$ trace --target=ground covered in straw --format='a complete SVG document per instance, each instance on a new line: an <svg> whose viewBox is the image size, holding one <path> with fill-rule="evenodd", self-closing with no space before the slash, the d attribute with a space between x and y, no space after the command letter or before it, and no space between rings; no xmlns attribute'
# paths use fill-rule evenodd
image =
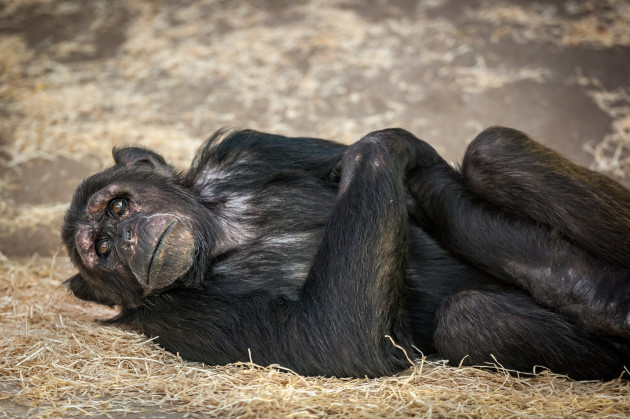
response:
<svg viewBox="0 0 630 419"><path fill-rule="evenodd" d="M221 416L449 416L495 417L572 416L621 417L630 416L630 386L627 381L576 382L548 374L525 378L476 369L447 367L438 361L421 360L397 377L359 380L301 377L278 368L268 369L249 364L214 367L188 363L160 349L146 337L95 323L113 314L108 309L78 302L60 284L74 272L59 244L59 227L73 189L84 176L111 164L110 150L115 145L138 144L157 149L176 165L186 167L205 136L224 126L250 128L297 136L314 136L351 142L372 130L401 125L433 144L447 158L457 162L468 142L484 127L498 123L522 129L577 161L630 185L630 4L625 0L574 0L517 2L499 0L353 1L234 1L0 0L0 414L11 416L121 415L131 413L140 416L202 414Z"/></svg>
<svg viewBox="0 0 630 419"><path fill-rule="evenodd" d="M303 377L281 369L264 368L251 364L210 367L186 362L161 349L141 335L94 323L93 319L110 317L112 312L97 306L83 304L68 295L60 284L72 270L64 262L51 258L35 258L20 264L3 258L0 270L0 310L3 327L0 343L0 406L7 414L70 415L104 414L114 416L130 413L153 415L157 413L189 413L225 416L372 416L400 417L415 416L519 416L572 417L590 415L601 417L622 417L629 414L630 384L624 381L598 382L578 382L544 373L534 378L515 378L503 372L490 372L477 369L448 367L439 362L418 360L415 366L397 376L375 379L344 379Z"/></svg>

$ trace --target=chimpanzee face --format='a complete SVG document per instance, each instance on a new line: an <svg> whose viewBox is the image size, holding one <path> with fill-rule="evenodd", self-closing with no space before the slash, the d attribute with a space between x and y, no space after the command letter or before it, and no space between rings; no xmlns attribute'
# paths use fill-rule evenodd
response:
<svg viewBox="0 0 630 419"><path fill-rule="evenodd" d="M71 206L66 216L62 234L64 242L74 263L80 272L68 280L71 291L79 298L110 305L137 306L141 298L155 291L167 287L186 275L193 263L196 247L188 207L191 201L172 179L172 172L160 156L144 149L133 148L117 150L114 154L117 165L85 180L76 192Z"/></svg>

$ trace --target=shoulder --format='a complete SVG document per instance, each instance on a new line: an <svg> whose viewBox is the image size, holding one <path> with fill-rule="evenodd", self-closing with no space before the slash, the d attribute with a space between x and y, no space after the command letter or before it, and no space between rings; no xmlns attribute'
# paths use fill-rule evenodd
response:
<svg viewBox="0 0 630 419"><path fill-rule="evenodd" d="M206 171L210 168L224 168L240 166L246 166L267 167L282 170L304 170L309 171L320 168L326 171L332 168L344 153L347 146L333 141L307 137L290 137L251 130L235 130L223 129L216 132L206 140L197 153L190 170L189 176L194 177L200 172Z"/></svg>

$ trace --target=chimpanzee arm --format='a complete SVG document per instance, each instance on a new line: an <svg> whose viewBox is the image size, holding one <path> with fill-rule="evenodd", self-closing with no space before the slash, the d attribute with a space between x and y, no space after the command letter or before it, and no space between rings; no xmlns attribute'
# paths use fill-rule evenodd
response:
<svg viewBox="0 0 630 419"><path fill-rule="evenodd" d="M471 192L465 185L465 179L434 152L424 158L424 166L411 173L408 180L410 190L415 202L409 212L449 250L499 278L519 286L528 292L538 303L566 315L593 333L630 338L630 275L627 269L603 262L559 235L552 229L529 218L520 216L507 209L490 203ZM510 170L524 170L517 161L513 161Z"/></svg>
<svg viewBox="0 0 630 419"><path fill-rule="evenodd" d="M406 175L416 162L423 144L410 134L401 130L385 130L370 134L349 148L340 162L341 174L338 198L325 230L323 238L294 311L294 336L311 349L300 355L300 365L310 374L327 374L361 376L390 374L407 365L403 353L384 336L390 335L397 344L410 348L406 326L402 291L408 227Z"/></svg>

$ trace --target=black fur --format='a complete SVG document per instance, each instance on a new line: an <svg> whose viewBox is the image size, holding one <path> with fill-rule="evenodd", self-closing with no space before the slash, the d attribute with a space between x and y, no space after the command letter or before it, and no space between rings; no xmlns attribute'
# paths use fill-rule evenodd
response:
<svg viewBox="0 0 630 419"><path fill-rule="evenodd" d="M619 376L629 363L630 319L629 244L630 230L630 192L609 179L572 164L517 131L505 128L492 128L481 133L468 149L461 172L450 167L429 145L405 131L393 129L372 133L350 147L312 138L288 138L251 131L219 132L202 147L188 173L178 173L156 154L140 148L115 150L116 166L87 179L76 192L61 234L79 274L69 280L70 289L80 298L120 307L120 314L113 322L130 326L156 339L163 347L187 359L216 364L250 360L264 365L280 364L304 375L375 376L395 373L408 365L405 355L386 336L410 351L414 345L426 354L436 352L458 364L463 357L470 363L498 362L510 369L531 372L540 365L577 378L609 379ZM114 251L89 268L84 262L90 246L78 242L78 231L86 222L117 235L117 220L86 215L92 196L100 196L111 184L126 192L125 199L145 196L149 203L128 216L151 220L151 215L171 211L194 233L195 254L191 269L160 290L141 285Z"/></svg>

